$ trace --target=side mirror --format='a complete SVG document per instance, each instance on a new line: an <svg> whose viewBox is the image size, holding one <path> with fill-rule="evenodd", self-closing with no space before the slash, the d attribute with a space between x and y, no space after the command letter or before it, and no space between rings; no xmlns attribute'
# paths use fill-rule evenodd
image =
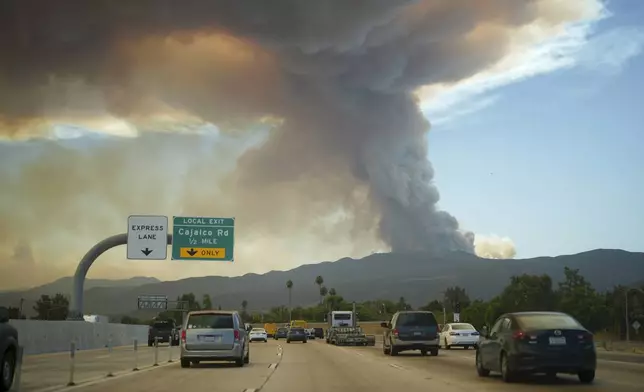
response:
<svg viewBox="0 0 644 392"><path fill-rule="evenodd" d="M387 329L389 328L389 324L387 322L383 322L379 325L383 328L387 328Z"/></svg>
<svg viewBox="0 0 644 392"><path fill-rule="evenodd" d="M9 309L3 306L1 307L0 308L0 323L5 323L9 321L10 317Z"/></svg>
<svg viewBox="0 0 644 392"><path fill-rule="evenodd" d="M481 330L481 336L485 338L487 338L489 333L488 327L487 326L483 326Z"/></svg>

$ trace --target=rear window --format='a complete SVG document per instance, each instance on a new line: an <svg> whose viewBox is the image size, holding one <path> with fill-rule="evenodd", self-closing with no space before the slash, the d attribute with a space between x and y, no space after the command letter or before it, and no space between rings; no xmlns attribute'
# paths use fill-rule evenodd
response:
<svg viewBox="0 0 644 392"><path fill-rule="evenodd" d="M452 324L452 329L455 330L475 330L475 328L470 324Z"/></svg>
<svg viewBox="0 0 644 392"><path fill-rule="evenodd" d="M561 314L556 314L552 315L548 314L536 314L532 315L521 315L516 317L522 329L529 330L553 329L584 328L577 320L567 315Z"/></svg>
<svg viewBox="0 0 644 392"><path fill-rule="evenodd" d="M291 331L294 332L300 333L304 333L304 329L302 328L291 328Z"/></svg>
<svg viewBox="0 0 644 392"><path fill-rule="evenodd" d="M413 313L403 313L399 314L396 324L397 327L403 327L424 326L422 327L432 326L437 327L437 321L432 313L421 312Z"/></svg>
<svg viewBox="0 0 644 392"><path fill-rule="evenodd" d="M278 332L285 332L289 329L285 328L280 328L279 327Z"/></svg>
<svg viewBox="0 0 644 392"><path fill-rule="evenodd" d="M351 314L334 314L333 317L336 320L351 320Z"/></svg>
<svg viewBox="0 0 644 392"><path fill-rule="evenodd" d="M231 314L198 314L190 316L187 325L187 329L234 329L234 323L233 318Z"/></svg>
<svg viewBox="0 0 644 392"><path fill-rule="evenodd" d="M254 328L250 331L253 332L265 332L265 330L261 328Z"/></svg>
<svg viewBox="0 0 644 392"><path fill-rule="evenodd" d="M153 324L153 328L158 329L171 329L174 327L173 323L169 322L156 322Z"/></svg>

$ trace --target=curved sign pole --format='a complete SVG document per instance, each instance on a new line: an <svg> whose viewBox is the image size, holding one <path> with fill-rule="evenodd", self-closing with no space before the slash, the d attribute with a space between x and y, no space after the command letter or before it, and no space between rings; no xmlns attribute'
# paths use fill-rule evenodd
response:
<svg viewBox="0 0 644 392"><path fill-rule="evenodd" d="M98 257L108 250L117 246L127 244L127 233L123 233L112 236L105 239L93 246L84 256L81 260L76 270L73 280L73 290L67 320L84 320L83 315L84 285L87 273L89 269ZM172 245L172 234L167 234L167 245Z"/></svg>

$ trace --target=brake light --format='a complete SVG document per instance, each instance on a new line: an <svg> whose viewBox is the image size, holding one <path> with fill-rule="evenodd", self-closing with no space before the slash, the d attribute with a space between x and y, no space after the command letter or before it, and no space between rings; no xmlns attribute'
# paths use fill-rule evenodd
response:
<svg viewBox="0 0 644 392"><path fill-rule="evenodd" d="M438 327L437 325L437 330L438 332L442 332L442 329L440 325Z"/></svg>
<svg viewBox="0 0 644 392"><path fill-rule="evenodd" d="M393 332L394 336L398 337L399 333L397 329L393 329L392 334Z"/></svg>
<svg viewBox="0 0 644 392"><path fill-rule="evenodd" d="M513 333L512 337L516 340L524 340L528 338L526 334L522 331L517 331Z"/></svg>
<svg viewBox="0 0 644 392"><path fill-rule="evenodd" d="M240 335L239 330L234 330L234 339L235 341L239 341L240 339Z"/></svg>
<svg viewBox="0 0 644 392"><path fill-rule="evenodd" d="M580 340L592 342L593 340L593 336L591 333L585 332L578 335L578 339Z"/></svg>
<svg viewBox="0 0 644 392"><path fill-rule="evenodd" d="M187 330L183 329L181 331L181 340L184 344L186 341L186 331Z"/></svg>

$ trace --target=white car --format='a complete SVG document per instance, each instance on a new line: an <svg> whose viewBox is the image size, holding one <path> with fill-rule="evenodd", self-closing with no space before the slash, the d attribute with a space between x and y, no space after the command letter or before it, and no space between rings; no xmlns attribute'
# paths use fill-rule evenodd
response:
<svg viewBox="0 0 644 392"><path fill-rule="evenodd" d="M256 341L260 341L267 342L268 340L268 335L265 329L263 328L252 328L249 334L249 338L251 342Z"/></svg>
<svg viewBox="0 0 644 392"><path fill-rule="evenodd" d="M448 323L442 328L440 336L440 343L445 349L449 349L455 346L467 349L470 347L477 347L480 335L474 326L468 323Z"/></svg>
<svg viewBox="0 0 644 392"><path fill-rule="evenodd" d="M315 329L313 328L307 328L309 329L305 329L307 336L308 339L314 340L315 338Z"/></svg>

